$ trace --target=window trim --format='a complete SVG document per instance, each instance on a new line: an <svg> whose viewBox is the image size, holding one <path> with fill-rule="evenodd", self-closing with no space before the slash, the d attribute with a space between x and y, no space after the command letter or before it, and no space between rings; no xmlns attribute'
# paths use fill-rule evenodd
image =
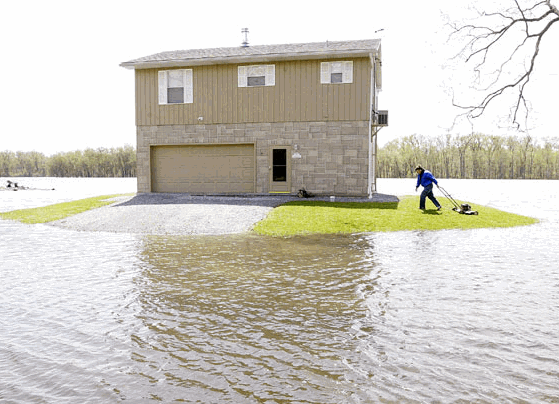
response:
<svg viewBox="0 0 559 404"><path fill-rule="evenodd" d="M252 65L238 66L238 88L249 88L260 87L275 86L275 63L270 65ZM265 77L265 83L262 85L248 85L248 77L261 77L263 76Z"/></svg>
<svg viewBox="0 0 559 404"><path fill-rule="evenodd" d="M320 74L321 78L321 84L349 84L353 83L353 61L334 61L330 62L321 62ZM332 73L342 73L342 82L332 82Z"/></svg>
<svg viewBox="0 0 559 404"><path fill-rule="evenodd" d="M172 70L162 70L158 71L158 101L159 105L177 105L193 103L193 73L192 69L174 69ZM178 88L183 88L183 103L169 103L168 100L167 95L169 76L169 71L178 71L182 71L183 79L183 86Z"/></svg>

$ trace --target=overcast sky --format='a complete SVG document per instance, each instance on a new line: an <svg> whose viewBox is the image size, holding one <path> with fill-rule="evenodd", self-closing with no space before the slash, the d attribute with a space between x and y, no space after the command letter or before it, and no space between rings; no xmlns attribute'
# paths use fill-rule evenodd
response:
<svg viewBox="0 0 559 404"><path fill-rule="evenodd" d="M2 91L0 99L0 150L27 151L35 150L49 155L57 152L91 148L135 145L134 100L134 72L118 66L121 62L169 50L240 46L242 39L241 28L249 27L249 43L254 45L382 38L383 66L383 89L378 107L389 110L389 127L381 130L378 137L381 145L396 138L413 134L436 136L446 133L454 115L449 108L450 100L445 87L454 80L446 63L450 52L442 14L460 15L460 9L470 2L451 2L447 0L365 1L347 0L340 2L289 0L276 3L247 0L241 2L219 1L158 0L36 1L5 1L0 18ZM533 107L537 112L530 134L537 138L559 136L558 126L554 120L558 108L556 98L559 92L558 51L542 53L542 65L531 89ZM505 134L490 120L474 127L477 132ZM547 48L559 45L559 25L551 33L555 39ZM458 128L451 133L471 132L472 128Z"/></svg>

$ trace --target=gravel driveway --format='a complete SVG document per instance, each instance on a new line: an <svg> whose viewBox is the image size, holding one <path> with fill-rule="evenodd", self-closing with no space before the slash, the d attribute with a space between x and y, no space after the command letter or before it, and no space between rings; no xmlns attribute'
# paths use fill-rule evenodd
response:
<svg viewBox="0 0 559 404"><path fill-rule="evenodd" d="M136 234L169 235L215 235L247 232L259 221L265 218L273 208L289 201L302 199L287 195L275 196L195 196L187 194L150 193L127 197L115 198L115 203L57 221L48 224L77 231L101 231ZM379 194L375 194L372 200L364 198L342 198L336 197L336 201L377 202L388 202L399 201L395 196ZM311 200L331 200L328 198L312 198Z"/></svg>

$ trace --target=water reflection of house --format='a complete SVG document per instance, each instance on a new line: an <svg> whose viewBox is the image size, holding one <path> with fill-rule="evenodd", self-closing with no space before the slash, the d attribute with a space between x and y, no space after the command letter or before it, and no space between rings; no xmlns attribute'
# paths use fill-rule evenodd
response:
<svg viewBox="0 0 559 404"><path fill-rule="evenodd" d="M138 171L138 192L243 193L295 193L302 188L317 194L366 195L376 191L376 134L379 127L387 123L387 113L377 111L377 94L381 87L381 40L358 40L354 41L255 46L164 52L125 62L120 65L135 70Z"/></svg>

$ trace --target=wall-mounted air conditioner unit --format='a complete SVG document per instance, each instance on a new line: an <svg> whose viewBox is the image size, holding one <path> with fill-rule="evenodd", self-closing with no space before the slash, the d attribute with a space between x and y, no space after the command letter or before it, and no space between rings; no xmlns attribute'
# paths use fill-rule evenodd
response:
<svg viewBox="0 0 559 404"><path fill-rule="evenodd" d="M388 126L388 112L387 110L381 111L383 110L379 111L378 112L376 121L376 125L379 126Z"/></svg>

